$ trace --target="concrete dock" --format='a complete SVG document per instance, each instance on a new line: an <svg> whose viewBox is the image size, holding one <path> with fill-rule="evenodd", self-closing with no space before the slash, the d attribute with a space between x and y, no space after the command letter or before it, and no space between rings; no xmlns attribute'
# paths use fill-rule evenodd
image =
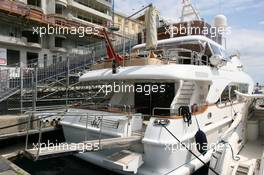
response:
<svg viewBox="0 0 264 175"><path fill-rule="evenodd" d="M8 160L1 156L0 157L0 175L31 175L19 167Z"/></svg>
<svg viewBox="0 0 264 175"><path fill-rule="evenodd" d="M15 125L20 123L28 121L27 120L27 116L25 115L1 115L0 120L0 128L3 127L9 126L11 125ZM18 125L13 127L2 129L0 131L0 135L10 134L11 133L15 133L23 131L27 130L26 129L26 124L22 124L24 125Z"/></svg>
<svg viewBox="0 0 264 175"><path fill-rule="evenodd" d="M23 139L27 134L30 135L35 135L39 134L38 122L36 121L29 123L31 124L29 129L27 132L28 115L18 115L14 114L12 115L1 115L0 120L0 142L6 144L11 140L17 139L19 138ZM11 144L7 146L3 147L1 147L0 154L0 175L29 175L29 173L28 173L10 161L11 159L15 159L17 156L21 154L21 151L25 149L25 143L24 141L20 141L15 144ZM51 122L45 122L41 131L42 133L46 133L56 131L54 130L60 129L50 121Z"/></svg>

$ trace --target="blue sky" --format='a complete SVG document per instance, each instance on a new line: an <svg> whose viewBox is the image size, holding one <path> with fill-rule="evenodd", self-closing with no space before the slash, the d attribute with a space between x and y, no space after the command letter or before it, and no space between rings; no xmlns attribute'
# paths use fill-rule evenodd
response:
<svg viewBox="0 0 264 175"><path fill-rule="evenodd" d="M232 33L228 36L227 41L227 49L233 51L238 50L241 55L241 59L244 65L246 71L254 78L255 82L259 82L264 84L264 0L192 0L193 5L199 10L200 16L210 23L212 22L214 16L218 14L223 14L227 17L228 21L228 25L232 28ZM179 16L181 8L181 4L182 0L115 0L116 10L129 15L138 10L143 6L148 4L153 3L161 13L161 15L167 19L176 20Z"/></svg>

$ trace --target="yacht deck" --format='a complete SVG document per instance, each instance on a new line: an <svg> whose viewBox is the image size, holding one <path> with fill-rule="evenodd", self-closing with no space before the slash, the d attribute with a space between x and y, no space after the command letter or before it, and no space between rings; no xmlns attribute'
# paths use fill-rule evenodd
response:
<svg viewBox="0 0 264 175"><path fill-rule="evenodd" d="M239 154L241 156L244 158L249 159L261 159L262 155L263 155L264 147L264 139L262 138L258 138L257 140L253 141L247 141L247 142L242 149Z"/></svg>

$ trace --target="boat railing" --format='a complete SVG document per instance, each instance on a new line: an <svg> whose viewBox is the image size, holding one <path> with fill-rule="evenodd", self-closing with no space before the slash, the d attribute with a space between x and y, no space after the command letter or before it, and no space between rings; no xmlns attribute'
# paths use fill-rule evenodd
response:
<svg viewBox="0 0 264 175"><path fill-rule="evenodd" d="M189 109L190 114L195 115L201 114L207 110L209 105L210 104L206 102L204 103L190 105L180 106L183 107L188 107ZM156 114L156 112L157 110L168 111L170 112L170 115L169 116L173 116L177 115L181 116L181 111L180 113L179 108L172 108L158 107L154 107L152 110L152 117L158 117L160 118L165 117L160 114ZM168 115L165 115L166 118Z"/></svg>
<svg viewBox="0 0 264 175"><path fill-rule="evenodd" d="M201 65L209 65L209 61L208 56L202 54L202 53L188 49L182 48L174 48L172 49L168 49L165 53L165 59L167 59L168 63L184 64Z"/></svg>
<svg viewBox="0 0 264 175"><path fill-rule="evenodd" d="M82 105L80 108L96 110L100 111L100 110L108 112L121 113L129 113L127 114L135 112L135 109L133 105L116 105L116 104L114 105L110 103L95 103L93 104L89 104L88 106L86 105ZM105 97L100 97L103 98Z"/></svg>
<svg viewBox="0 0 264 175"><path fill-rule="evenodd" d="M109 104L110 112L112 107L113 110L115 108L120 109L121 112L129 113L133 112L132 109L133 109L132 105L124 105L126 104L122 105L113 105Z"/></svg>
<svg viewBox="0 0 264 175"><path fill-rule="evenodd" d="M164 50L166 49L160 49L152 50L152 52L157 56L154 58L161 60L163 64L182 64L201 65L209 65L209 60L208 56L200 52L189 49L181 48L171 48L171 49ZM128 58L134 60L141 59L147 59L149 56L149 51L143 51L140 53L135 53L131 54L134 55Z"/></svg>
<svg viewBox="0 0 264 175"><path fill-rule="evenodd" d="M178 109L174 108L170 108L158 107L154 107L152 110L152 115L153 117L157 116L155 113L155 111L159 110L166 111L170 111L170 114L176 114L178 111ZM161 117L163 116L159 114L158 116Z"/></svg>
<svg viewBox="0 0 264 175"><path fill-rule="evenodd" d="M33 122L37 122L36 130L38 130L38 134L37 153L36 160L38 160L38 158L41 152L42 147L42 136L45 120L45 119L55 117L61 118L66 117L71 117L76 116L81 117L80 119L84 125L85 129L84 142L89 140L88 139L88 126L95 128L97 128L99 133L98 138L98 147L101 148L101 141L102 143L104 129L107 127L114 127L115 130L119 127L121 120L126 120L128 124L129 123L130 117L129 117L122 119L118 119L118 118L114 120L112 118L110 119L107 117L115 116L119 116L121 117L125 115L123 114L104 114L100 113L98 114L87 112L79 111L73 112L75 111L41 111L43 112L37 111L29 111L24 114L27 114L26 129L26 133L25 150L26 152L29 148L29 132L32 127L33 123ZM126 137L127 137L140 134L143 135L143 132L132 132L130 133L128 125L127 126L124 130L125 134L126 132ZM129 116L129 114L126 115Z"/></svg>

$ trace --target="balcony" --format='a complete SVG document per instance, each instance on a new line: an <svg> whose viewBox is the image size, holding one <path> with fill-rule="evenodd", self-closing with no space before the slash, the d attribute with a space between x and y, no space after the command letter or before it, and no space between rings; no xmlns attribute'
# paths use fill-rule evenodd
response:
<svg viewBox="0 0 264 175"><path fill-rule="evenodd" d="M28 5L36 7L41 8L41 0L27 0L27 3Z"/></svg>
<svg viewBox="0 0 264 175"><path fill-rule="evenodd" d="M110 8L112 8L112 4L111 0L110 1L108 0L96 0L97 2L106 6Z"/></svg>
<svg viewBox="0 0 264 175"><path fill-rule="evenodd" d="M67 7L68 3L67 0L56 0L55 3L62 6Z"/></svg>
<svg viewBox="0 0 264 175"><path fill-rule="evenodd" d="M76 55L87 55L93 53L91 51L86 48L71 48L69 51L69 53Z"/></svg>
<svg viewBox="0 0 264 175"><path fill-rule="evenodd" d="M75 8L79 9L85 12L87 12L96 16L98 16L106 20L112 20L112 17L109 15L96 10L82 4L73 0L70 0L69 6L70 5Z"/></svg>
<svg viewBox="0 0 264 175"><path fill-rule="evenodd" d="M26 37L20 37L22 38L8 36L4 35L0 35L0 42L3 43L16 46L22 46L27 47L36 48L40 49L41 48L41 44L37 43L28 42L28 41Z"/></svg>
<svg viewBox="0 0 264 175"><path fill-rule="evenodd" d="M58 47L54 47L50 49L52 52L57 52L66 53L67 51L67 49L66 48Z"/></svg>
<svg viewBox="0 0 264 175"><path fill-rule="evenodd" d="M26 7L26 5L22 3L18 2L10 1L6 0L2 0L1 2L0 0L0 10L4 12L6 12L10 14L16 15L20 15L25 16L27 14L28 10Z"/></svg>
<svg viewBox="0 0 264 175"><path fill-rule="evenodd" d="M67 37L65 37L61 35L62 36L55 36L54 39L54 47L51 48L51 51L56 52L67 52L67 50L68 49L64 48L63 43L66 38Z"/></svg>

